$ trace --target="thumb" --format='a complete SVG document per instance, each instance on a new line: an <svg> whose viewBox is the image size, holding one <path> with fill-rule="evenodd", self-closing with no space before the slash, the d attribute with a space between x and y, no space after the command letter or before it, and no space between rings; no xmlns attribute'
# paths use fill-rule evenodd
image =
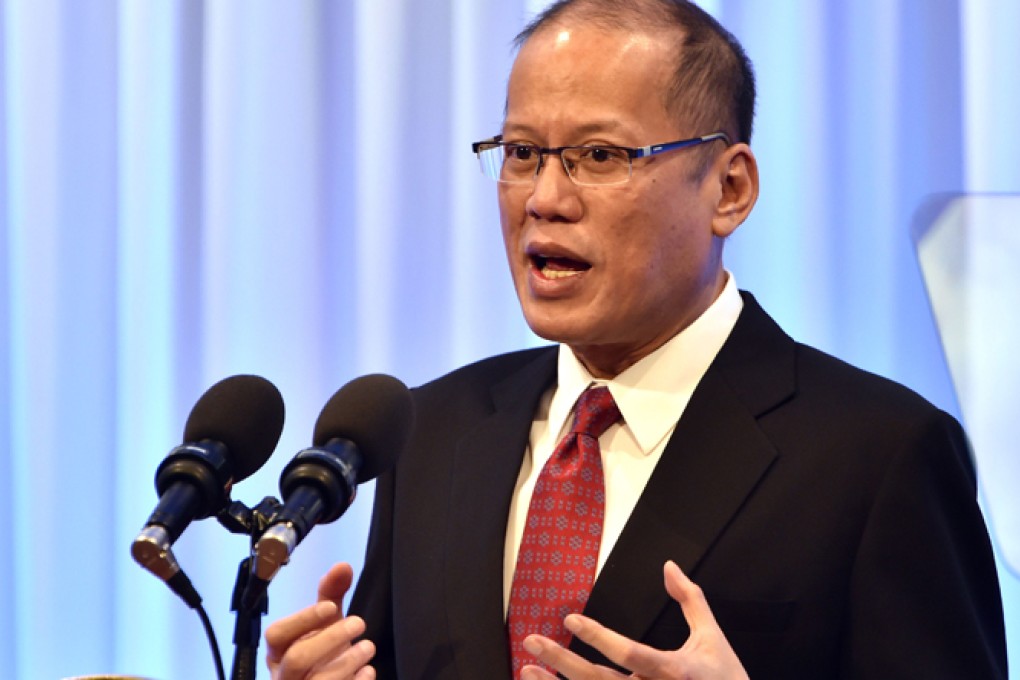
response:
<svg viewBox="0 0 1020 680"><path fill-rule="evenodd" d="M342 602L344 597L353 583L353 569L348 563L338 563L333 565L321 579L318 588L318 601L328 600L334 602L342 613Z"/></svg>
<svg viewBox="0 0 1020 680"><path fill-rule="evenodd" d="M692 632L700 627L709 626L717 627L717 623L701 588L688 578L674 561L667 561L664 566L664 584L668 593L680 606L687 622Z"/></svg>

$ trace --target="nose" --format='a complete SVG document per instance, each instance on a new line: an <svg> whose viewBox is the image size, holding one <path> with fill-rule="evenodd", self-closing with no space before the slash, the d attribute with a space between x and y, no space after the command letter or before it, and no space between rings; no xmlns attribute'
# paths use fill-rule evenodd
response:
<svg viewBox="0 0 1020 680"><path fill-rule="evenodd" d="M529 216L548 221L563 221L574 222L579 220L583 214L583 208L577 186L570 178L567 173L561 157L555 154L543 155L543 161L538 168L526 204L526 209Z"/></svg>

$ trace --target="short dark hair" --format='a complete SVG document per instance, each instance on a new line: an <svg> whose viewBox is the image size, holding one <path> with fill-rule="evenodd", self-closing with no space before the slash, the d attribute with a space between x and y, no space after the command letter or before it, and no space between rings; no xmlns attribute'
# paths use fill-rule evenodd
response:
<svg viewBox="0 0 1020 680"><path fill-rule="evenodd" d="M531 21L516 37L514 44L519 50L538 30L574 15L610 31L621 28L654 32L675 29L679 37L677 45L677 63L672 81L663 96L665 109L676 115L681 124L693 126L690 134L706 134L721 128L733 141L749 143L752 135L756 93L753 68L739 41L710 15L695 4L686 0L557 0Z"/></svg>

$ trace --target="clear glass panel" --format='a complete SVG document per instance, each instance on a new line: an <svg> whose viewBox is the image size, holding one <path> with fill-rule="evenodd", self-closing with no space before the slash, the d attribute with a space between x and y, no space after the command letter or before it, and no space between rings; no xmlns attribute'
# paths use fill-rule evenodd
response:
<svg viewBox="0 0 1020 680"><path fill-rule="evenodd" d="M940 198L928 204L921 212L915 226L915 241L921 268L968 434L971 440L991 531L1006 564L1016 574L1020 574L1020 459L1020 418L1016 409L1020 399L1020 320L1016 317L1020 304L1020 195L961 195Z"/></svg>

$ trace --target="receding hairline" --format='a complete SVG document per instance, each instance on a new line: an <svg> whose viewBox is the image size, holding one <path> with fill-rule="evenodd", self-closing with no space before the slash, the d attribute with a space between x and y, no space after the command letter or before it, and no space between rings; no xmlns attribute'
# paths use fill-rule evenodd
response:
<svg viewBox="0 0 1020 680"><path fill-rule="evenodd" d="M534 35L558 27L564 27L572 20L582 20L586 25L612 32L644 32L651 35L675 33L682 37L684 28L679 26L664 7L657 3L644 0L635 0L625 3L609 3L598 0L575 0L563 4L550 15L548 10L538 15L514 38L513 45L518 50Z"/></svg>
<svg viewBox="0 0 1020 680"><path fill-rule="evenodd" d="M656 24L644 18L639 21L613 21L611 16L600 12L586 13L580 9L575 10L570 6L567 11L520 33L514 42L518 55L533 38L542 38L580 26L608 36L618 35L627 36L643 35L662 42L669 51L669 59L678 64L682 59L680 52L687 37L686 28L675 24ZM666 82L662 91L657 94L665 110L677 119L678 127L697 126L698 112L687 110L676 101L670 83ZM689 131L691 135L707 134L716 130L696 130L692 127ZM632 12L620 12L628 15ZM634 18L642 18L640 14Z"/></svg>
<svg viewBox="0 0 1020 680"><path fill-rule="evenodd" d="M692 2L678 2L671 4L666 0L560 0L535 17L514 39L514 47L518 52L533 36L582 23L588 27L615 33L641 33L658 38L665 37L671 44L675 72L672 80L661 94L663 104L682 126L693 126L691 134L706 134L712 131L699 128L715 126L728 134L732 141L750 142L753 126L756 92L753 68L738 40L709 14Z"/></svg>

